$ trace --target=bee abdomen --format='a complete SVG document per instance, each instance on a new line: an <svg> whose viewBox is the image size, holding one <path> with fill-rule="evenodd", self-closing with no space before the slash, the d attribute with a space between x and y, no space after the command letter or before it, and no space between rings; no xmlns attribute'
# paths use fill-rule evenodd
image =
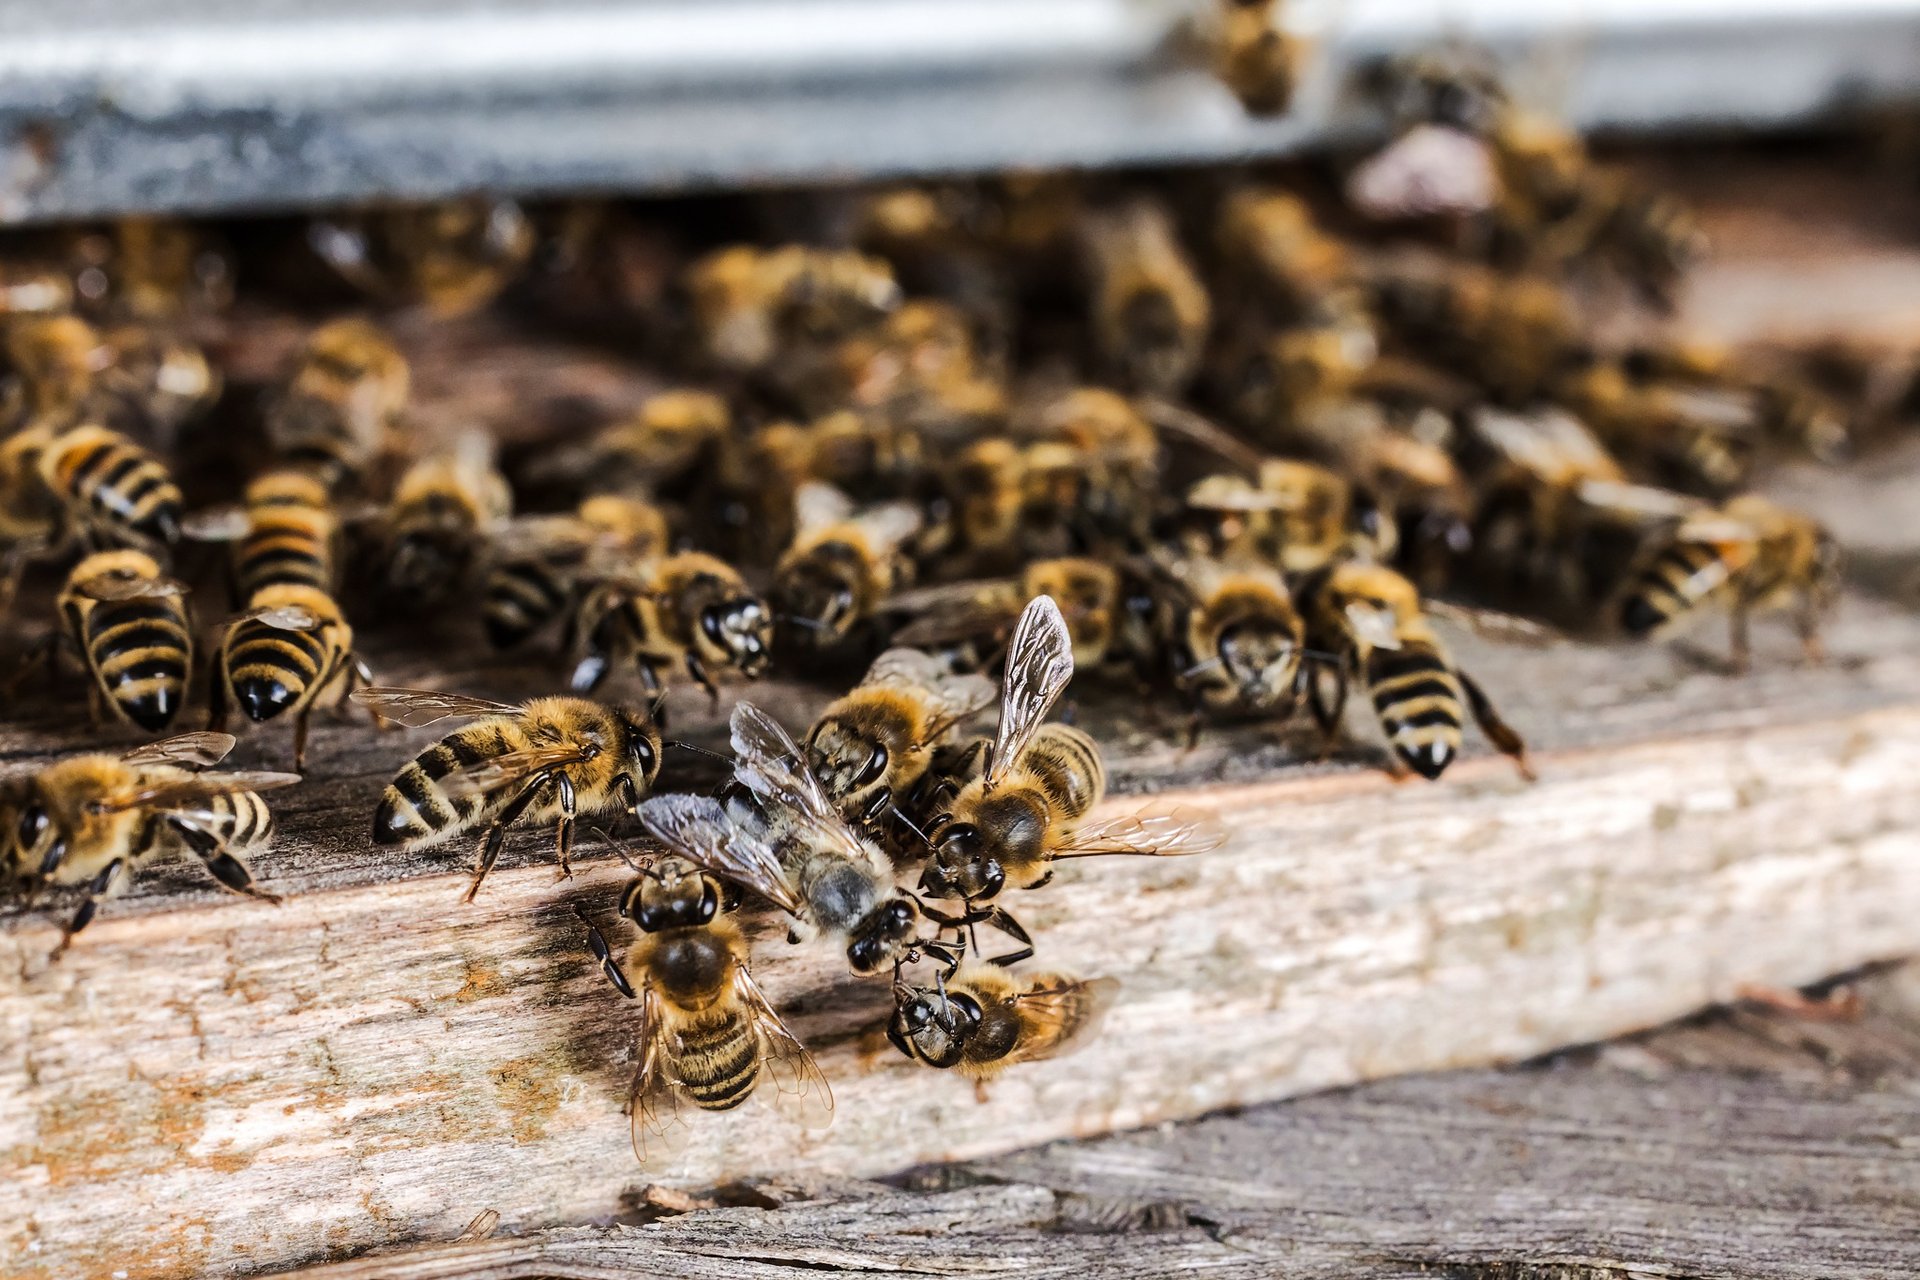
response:
<svg viewBox="0 0 1920 1280"><path fill-rule="evenodd" d="M414 844L454 835L471 824L494 798L471 795L448 796L438 781L454 772L508 752L511 748L496 728L474 724L436 743L400 769L384 792L376 810L373 835L377 845Z"/></svg>
<svg viewBox="0 0 1920 1280"><path fill-rule="evenodd" d="M258 526L242 545L235 568L243 597L250 597L263 587L275 585L300 585L327 592L331 587L331 574L326 549L307 531L296 526Z"/></svg>
<svg viewBox="0 0 1920 1280"><path fill-rule="evenodd" d="M1666 549L1633 578L1620 607L1620 624L1630 635L1643 636L1678 618L1701 604L1724 579L1704 572L1719 558L1715 549L1707 544L1680 542Z"/></svg>
<svg viewBox="0 0 1920 1280"><path fill-rule="evenodd" d="M1085 816L1103 797L1106 784L1106 771L1103 758L1095 741L1078 728L1058 723L1050 723L1039 729L1022 763L1039 778L1058 817L1070 820Z"/></svg>
<svg viewBox="0 0 1920 1280"><path fill-rule="evenodd" d="M127 530L159 542L170 543L177 539L183 499L180 491L161 461L116 433L100 428L79 428L53 461L56 487L90 511L102 524Z"/></svg>
<svg viewBox="0 0 1920 1280"><path fill-rule="evenodd" d="M205 803L207 812L213 816L215 831L229 852L242 853L266 844L272 836L273 824L270 812L264 800L256 792L244 791L213 795Z"/></svg>
<svg viewBox="0 0 1920 1280"><path fill-rule="evenodd" d="M226 637L225 673L233 695L250 719L261 723L303 703L311 695L327 661L326 644L316 632L288 630L252 620L237 623Z"/></svg>
<svg viewBox="0 0 1920 1280"><path fill-rule="evenodd" d="M737 1011L727 1010L714 1017L691 1022L680 1029L677 1067L681 1084L690 1100L703 1109L718 1111L737 1107L750 1096L759 1079L761 1060L758 1034L751 1022Z"/></svg>
<svg viewBox="0 0 1920 1280"><path fill-rule="evenodd" d="M488 575L483 606L483 617L489 641L497 648L510 648L524 641L560 614L566 603L567 592L551 573L533 562L501 565Z"/></svg>
<svg viewBox="0 0 1920 1280"><path fill-rule="evenodd" d="M1368 660L1367 681L1376 712L1393 751L1410 767L1428 779L1436 779L1458 753L1462 740L1463 711L1461 691L1456 677L1437 653L1423 647L1392 651L1376 650Z"/></svg>
<svg viewBox="0 0 1920 1280"><path fill-rule="evenodd" d="M183 704L191 666L191 632L185 611L178 599L154 599L96 606L88 616L83 642L100 685L116 706L133 723L152 732L167 727Z"/></svg>

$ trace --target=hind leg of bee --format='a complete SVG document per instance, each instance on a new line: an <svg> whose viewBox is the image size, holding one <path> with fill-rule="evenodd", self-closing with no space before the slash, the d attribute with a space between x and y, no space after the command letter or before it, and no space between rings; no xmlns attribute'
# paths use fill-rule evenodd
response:
<svg viewBox="0 0 1920 1280"><path fill-rule="evenodd" d="M1499 716L1491 701L1477 683L1464 672L1456 670L1455 674L1468 700L1470 710L1481 731L1498 750L1512 758L1522 777L1529 781L1538 779L1527 758L1524 739Z"/></svg>
<svg viewBox="0 0 1920 1280"><path fill-rule="evenodd" d="M709 695L711 708L717 712L720 702L720 693L717 685L707 671L704 663L697 654L689 651L686 656L686 663L689 674Z"/></svg>
<svg viewBox="0 0 1920 1280"><path fill-rule="evenodd" d="M1337 668L1317 668L1307 676L1307 695L1310 712L1321 734L1320 754L1323 758L1329 754L1338 735L1350 687L1346 672ZM1327 687L1330 680L1332 688L1330 693Z"/></svg>
<svg viewBox="0 0 1920 1280"><path fill-rule="evenodd" d="M528 808L538 793L549 781L548 775L543 774L533 777L496 817L490 825L484 839L473 877L461 901L472 902L493 866L503 846L506 831Z"/></svg>
<svg viewBox="0 0 1920 1280"><path fill-rule="evenodd" d="M1021 945L1015 950L989 959L987 963L1000 967L1008 967L1031 957L1036 953L1033 941L1026 929L1009 913L997 906L983 916L979 922L1008 936Z"/></svg>
<svg viewBox="0 0 1920 1280"><path fill-rule="evenodd" d="M561 810L561 814L556 833L556 855L562 879L571 879L570 858L573 846L577 812L576 790L570 777L564 771L554 774L554 781Z"/></svg>
<svg viewBox="0 0 1920 1280"><path fill-rule="evenodd" d="M636 999L636 992L615 958L608 943L581 906L576 905L575 910L587 930L587 941L589 950L600 965L609 982L627 999Z"/></svg>
<svg viewBox="0 0 1920 1280"><path fill-rule="evenodd" d="M232 891L275 903L281 902L280 896L258 887L245 863L228 851L224 840L212 833L177 820L170 820L169 825L188 847L203 863L210 874L224 887Z"/></svg>
<svg viewBox="0 0 1920 1280"><path fill-rule="evenodd" d="M86 886L84 900L63 929L61 938L50 957L50 961L57 961L68 948L73 937L91 922L102 899L108 895L115 880L124 868L124 859L115 858Z"/></svg>

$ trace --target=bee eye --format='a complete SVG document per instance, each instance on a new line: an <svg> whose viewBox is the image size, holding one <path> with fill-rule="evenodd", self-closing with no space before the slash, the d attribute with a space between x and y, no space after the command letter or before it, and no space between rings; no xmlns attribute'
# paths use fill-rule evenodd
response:
<svg viewBox="0 0 1920 1280"><path fill-rule="evenodd" d="M956 1019L956 1030L969 1029L979 1024L983 1016L980 1005L970 996L963 994L951 994L948 999L949 1007L958 1015Z"/></svg>
<svg viewBox="0 0 1920 1280"><path fill-rule="evenodd" d="M889 753L884 745L876 743L855 780L855 785L862 787L878 782L886 773L889 763Z"/></svg>
<svg viewBox="0 0 1920 1280"><path fill-rule="evenodd" d="M702 894L697 912L698 922L703 923L711 921L718 910L718 897L711 881L704 881Z"/></svg>
<svg viewBox="0 0 1920 1280"><path fill-rule="evenodd" d="M989 860L984 865L981 890L976 896L983 897L995 897L1005 886L1005 872L997 860Z"/></svg>
<svg viewBox="0 0 1920 1280"><path fill-rule="evenodd" d="M16 836L21 849L29 849L35 846L49 824L49 818L45 808L38 804L30 806L20 814Z"/></svg>
<svg viewBox="0 0 1920 1280"><path fill-rule="evenodd" d="M651 775L656 768L657 754L650 739L644 735L636 734L633 738L632 754L644 775Z"/></svg>
<svg viewBox="0 0 1920 1280"><path fill-rule="evenodd" d="M856 938L848 947L849 964L856 972L867 973L879 968L883 957L879 939L869 936Z"/></svg>
<svg viewBox="0 0 1920 1280"><path fill-rule="evenodd" d="M702 630L706 637L716 645L723 645L725 641L725 615L722 607L716 606L702 611L700 618Z"/></svg>

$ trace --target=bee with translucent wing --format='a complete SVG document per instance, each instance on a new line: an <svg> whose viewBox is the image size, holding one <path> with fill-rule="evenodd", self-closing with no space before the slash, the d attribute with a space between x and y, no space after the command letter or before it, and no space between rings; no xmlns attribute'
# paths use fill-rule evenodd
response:
<svg viewBox="0 0 1920 1280"><path fill-rule="evenodd" d="M888 1039L903 1055L938 1069L956 1069L964 1076L983 1081L1018 1063L1057 1057L1087 1042L1117 993L1119 984L1111 979L1083 980L1055 973L1015 974L996 964L969 960L938 976L932 987L900 983L895 988L895 1009L888 1023Z"/></svg>
<svg viewBox="0 0 1920 1280"><path fill-rule="evenodd" d="M776 636L784 646L814 655L843 646L872 624L878 604L909 577L912 565L903 553L903 544L920 529L924 516L912 503L892 502L858 511L842 491L818 481L801 485L794 498L796 535L776 566L769 594L781 624Z"/></svg>

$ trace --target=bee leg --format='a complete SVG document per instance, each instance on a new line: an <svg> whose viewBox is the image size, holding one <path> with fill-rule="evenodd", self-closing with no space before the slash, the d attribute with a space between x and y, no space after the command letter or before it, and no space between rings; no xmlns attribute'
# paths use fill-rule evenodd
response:
<svg viewBox="0 0 1920 1280"><path fill-rule="evenodd" d="M209 712L208 729L215 732L221 732L225 730L229 714L229 686L224 641L215 651L210 660L209 683Z"/></svg>
<svg viewBox="0 0 1920 1280"><path fill-rule="evenodd" d="M575 911L587 928L587 942L590 951L598 962L610 983L627 999L636 999L636 992L615 958L607 941L587 915L584 909L576 905Z"/></svg>
<svg viewBox="0 0 1920 1280"><path fill-rule="evenodd" d="M82 903L63 930L62 937L50 957L50 961L57 961L67 949L73 937L90 923L96 913L99 903L109 892L115 879L124 867L123 859L115 858L87 885Z"/></svg>
<svg viewBox="0 0 1920 1280"><path fill-rule="evenodd" d="M1019 949L990 959L987 963L1000 967L1007 967L1029 958L1035 954L1033 940L1023 926L1003 908L994 907L981 922L1007 935L1022 945Z"/></svg>
<svg viewBox="0 0 1920 1280"><path fill-rule="evenodd" d="M1737 602L1729 611L1730 633L1730 666L1734 674L1745 674L1750 666L1749 611L1745 602Z"/></svg>
<svg viewBox="0 0 1920 1280"><path fill-rule="evenodd" d="M1472 678L1463 671L1456 670L1454 673L1467 696L1470 710L1481 731L1496 748L1513 759L1522 777L1529 781L1537 781L1537 776L1527 759L1524 741L1518 733L1503 721L1485 693Z"/></svg>
<svg viewBox="0 0 1920 1280"><path fill-rule="evenodd" d="M462 901L470 903L474 900L484 880L491 870L503 846L506 829L529 807L538 792L547 784L550 776L542 774L533 777L499 814L488 828L474 874Z"/></svg>
<svg viewBox="0 0 1920 1280"><path fill-rule="evenodd" d="M1796 610L1795 621L1806 661L1812 665L1823 665L1826 660L1826 650L1819 632L1822 602L1814 592L1804 593Z"/></svg>
<svg viewBox="0 0 1920 1280"><path fill-rule="evenodd" d="M562 879L571 879L570 858L573 845L576 819L576 790L570 777L564 771L553 775L561 809L561 815L556 834L556 855Z"/></svg>
<svg viewBox="0 0 1920 1280"><path fill-rule="evenodd" d="M224 887L233 891L274 903L281 902L280 896L257 887L246 864L226 850L225 841L212 833L176 820L168 823L188 847L203 863L210 874Z"/></svg>
<svg viewBox="0 0 1920 1280"><path fill-rule="evenodd" d="M1320 754L1323 759L1330 753L1337 737L1349 691L1349 682L1344 670L1335 667L1330 672L1317 667L1309 676L1307 692L1310 712L1321 734ZM1332 692L1328 692L1326 685L1329 674L1332 682Z"/></svg>
<svg viewBox="0 0 1920 1280"><path fill-rule="evenodd" d="M720 702L719 689L707 671L704 663L697 654L689 651L686 657L686 663L690 675L709 695L711 708L717 712Z"/></svg>

